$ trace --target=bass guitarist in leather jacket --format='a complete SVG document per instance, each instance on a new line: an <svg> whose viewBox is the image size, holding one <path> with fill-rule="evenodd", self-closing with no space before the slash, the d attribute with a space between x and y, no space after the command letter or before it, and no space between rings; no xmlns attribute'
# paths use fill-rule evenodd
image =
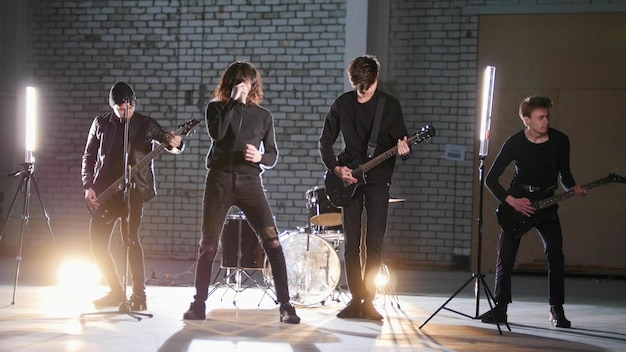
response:
<svg viewBox="0 0 626 352"><path fill-rule="evenodd" d="M550 109L553 103L548 97L532 96L523 100L519 108L519 115L526 128L510 136L503 145L486 177L486 186L505 207L510 207L529 219L536 219L534 225L544 244L544 252L548 260L550 322L557 327L569 328L571 323L565 316L563 307L564 301L564 257L562 247L562 230L556 206L544 210L540 213L531 205L536 195L547 198L553 194L556 189L559 178L564 188L573 190L576 196L584 196L587 190L577 185L570 170L570 149L569 138L563 133L550 127ZM522 234L506 233L503 229L498 237L494 296L496 307L480 316L484 323L507 323L507 305L512 302L511 287L511 277ZM500 184L499 178L511 162L515 164L515 174L508 191ZM501 223L502 228L510 227Z"/></svg>
<svg viewBox="0 0 626 352"><path fill-rule="evenodd" d="M174 154L179 154L184 148L181 136L166 132L157 121L148 116L135 112L136 98L132 88L127 82L116 82L109 91L109 102L112 112L95 117L91 125L82 159L82 181L86 203L91 214L90 229L90 238L92 254L111 291L103 297L93 301L95 307L118 306L125 301L119 276L109 248L112 232L118 219L121 219L121 231L123 243L128 246L129 268L132 276L133 292L129 299L131 311L147 310L144 280L144 261L143 252L138 233L141 222L144 202L156 197L156 187L152 159L147 166L132 173L132 167L145 158L153 149L153 141L169 144L166 150ZM97 197L105 192L116 191L110 188L124 173L124 144L126 123L129 123L129 163L132 175L130 195L130 207L129 226L127 226L127 206L123 196L123 191L118 192L101 205Z"/></svg>

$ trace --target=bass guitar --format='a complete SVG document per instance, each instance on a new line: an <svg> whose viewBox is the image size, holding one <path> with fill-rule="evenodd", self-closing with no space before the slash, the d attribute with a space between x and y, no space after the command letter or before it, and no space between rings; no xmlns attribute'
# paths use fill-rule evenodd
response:
<svg viewBox="0 0 626 352"><path fill-rule="evenodd" d="M96 218L96 217L104 219L109 218L116 218L117 216L112 213L111 207L108 203L121 202L122 197L119 192L123 190L125 181L123 174L111 185L97 195L96 200L99 205L97 209L92 210L88 209L92 217ZM132 167L132 172L138 172L150 165L151 160L166 149L169 145L166 143L160 143L149 153ZM195 119L191 119L180 126L174 133L176 135L186 136L201 122Z"/></svg>
<svg viewBox="0 0 626 352"><path fill-rule="evenodd" d="M327 170L324 177L326 191L329 201L336 207L343 207L347 205L353 200L355 193L359 186L367 183L367 172L397 154L397 146L394 147L356 167L356 168L348 166L353 169L352 176L359 181L353 184L346 183L340 178L334 174L331 170ZM407 139L409 146L413 144L429 142L435 134L435 129L429 125L425 125L416 133Z"/></svg>
<svg viewBox="0 0 626 352"><path fill-rule="evenodd" d="M541 199L535 200L533 198L541 197L544 192L532 192L539 196L527 196L531 201L532 205L537 211L533 215L529 217L517 211L512 207L506 203L501 203L496 210L497 220L505 235L514 238L520 238L537 224L545 219L544 210L553 206L560 202L575 196L573 189L560 194ZM608 176L581 186L587 190L590 190L599 186L610 183L626 183L626 177L611 172Z"/></svg>

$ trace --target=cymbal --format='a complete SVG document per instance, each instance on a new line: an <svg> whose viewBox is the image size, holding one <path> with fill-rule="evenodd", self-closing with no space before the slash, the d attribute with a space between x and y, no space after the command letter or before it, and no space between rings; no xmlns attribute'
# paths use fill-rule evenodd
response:
<svg viewBox="0 0 626 352"><path fill-rule="evenodd" d="M343 221L341 213L324 213L326 214L321 214L313 216L310 220L311 224L318 226L325 226L330 227L342 225Z"/></svg>
<svg viewBox="0 0 626 352"><path fill-rule="evenodd" d="M406 199L402 198L389 198L389 203L393 203L402 202L406 201Z"/></svg>

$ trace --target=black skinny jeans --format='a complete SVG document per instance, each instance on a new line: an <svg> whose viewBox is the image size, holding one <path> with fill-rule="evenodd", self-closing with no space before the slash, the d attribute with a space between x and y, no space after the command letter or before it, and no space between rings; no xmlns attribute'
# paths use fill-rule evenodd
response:
<svg viewBox="0 0 626 352"><path fill-rule="evenodd" d="M243 211L250 226L261 240L262 246L267 256L272 269L272 273L277 294L277 300L281 303L288 303L290 299L288 285L284 254L280 244L272 212L264 192L261 178L257 175L242 174L217 170L211 170L207 173L203 204L202 237L198 253L195 280L196 292L195 301L207 301L213 262L217 253L220 238L226 217L231 206L236 206Z"/></svg>
<svg viewBox="0 0 626 352"><path fill-rule="evenodd" d="M558 214L554 210L554 215L545 217L549 220L541 222L535 226L539 235L543 241L544 251L548 261L549 301L549 305L562 305L564 302L564 255L562 249L562 230ZM495 280L495 301L499 304L507 304L512 302L511 277L521 239L516 239L508 236L501 232L499 238L497 249L496 271Z"/></svg>
<svg viewBox="0 0 626 352"><path fill-rule="evenodd" d="M343 208L343 225L345 241L345 266L347 282L353 299L363 299L372 302L376 293L375 279L379 271L382 260L384 236L386 231L389 202L389 184L367 184L358 187L353 201ZM361 250L365 251L364 275L361 261ZM365 207L366 223L364 230L362 226L362 214ZM361 248L362 236L365 236L365 248Z"/></svg>
<svg viewBox="0 0 626 352"><path fill-rule="evenodd" d="M137 192L131 190L131 209L129 225L127 228L126 213L126 203L120 204L111 209L115 217L105 219L98 217L92 218L90 222L90 238L92 254L104 277L111 290L117 292L122 291L122 286L113 257L110 252L110 244L113 230L119 219L121 219L121 235L123 243L128 247L128 265L130 270L134 293L143 295L145 290L145 280L144 255L140 240L138 233L141 223L143 210L143 201Z"/></svg>

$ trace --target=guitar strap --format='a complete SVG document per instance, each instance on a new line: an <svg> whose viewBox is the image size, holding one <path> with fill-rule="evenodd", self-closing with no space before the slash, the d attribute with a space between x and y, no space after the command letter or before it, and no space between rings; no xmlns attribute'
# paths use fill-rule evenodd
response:
<svg viewBox="0 0 626 352"><path fill-rule="evenodd" d="M385 101L385 97L382 95L379 99L376 110L375 117L372 128L370 139L368 143L367 155L368 159L372 158L376 149L377 143L377 139L379 128L382 118L382 114L384 109Z"/></svg>

